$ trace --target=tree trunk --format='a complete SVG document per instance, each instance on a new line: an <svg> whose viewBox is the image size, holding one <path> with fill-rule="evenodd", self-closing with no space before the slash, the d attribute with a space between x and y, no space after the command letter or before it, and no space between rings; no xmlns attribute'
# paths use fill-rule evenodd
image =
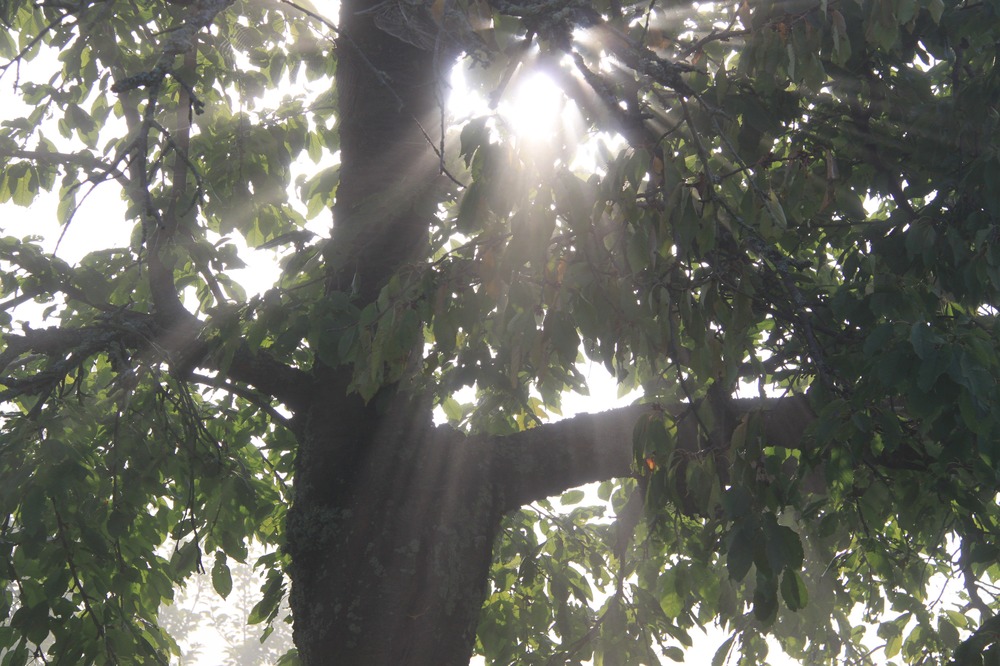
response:
<svg viewBox="0 0 1000 666"><path fill-rule="evenodd" d="M376 28L373 17L382 1L356 0L343 2L337 49L336 81L341 162L341 170L334 211L334 242L330 244L326 263L334 289L354 292L361 305L374 301L387 278L408 261L424 259L429 227L437 210L439 183L443 182L434 148L439 136L442 80L447 75L442 66L450 58L411 46Z"/></svg>
<svg viewBox="0 0 1000 666"><path fill-rule="evenodd" d="M288 525L295 641L305 664L395 665L468 665L479 612L485 595L493 542L499 525L500 505L488 480L488 462L461 435L432 427L430 406L389 386L367 404L356 395L347 395L349 368L319 368L316 372L320 388L303 414L295 481L295 499ZM375 28L371 2L344 2L337 48L341 177L334 214L334 241L326 256L332 290L351 291L360 306L373 302L389 276L408 261L422 257L435 207L434 189L440 176L427 128L438 127L441 55L415 48Z"/></svg>
<svg viewBox="0 0 1000 666"><path fill-rule="evenodd" d="M495 491L489 482L489 457L478 446L443 428L435 428L428 422L426 406L402 396L381 396L366 406L356 397L344 398L342 392L329 389L312 410L300 448L296 484L296 497L289 525L293 586L291 597L297 645L305 664L424 665L464 665L469 663L479 611L485 595L493 543L501 517Z"/></svg>

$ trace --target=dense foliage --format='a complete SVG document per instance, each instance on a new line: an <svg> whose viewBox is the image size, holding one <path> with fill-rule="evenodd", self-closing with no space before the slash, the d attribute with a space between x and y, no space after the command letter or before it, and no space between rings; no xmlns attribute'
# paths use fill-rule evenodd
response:
<svg viewBox="0 0 1000 666"><path fill-rule="evenodd" d="M233 589L229 562L246 560L250 540L264 545L264 585L250 622L278 623L289 555L281 549L297 444L294 382L316 368L349 368L346 391L375 401L389 385L426 396L460 432L500 437L535 428L560 410L561 393L587 390L579 361L592 358L653 406L635 423L633 478L605 479L597 493L620 517L611 522L576 489L506 516L474 648L491 663L652 663L681 657L698 627L717 621L731 636L713 662L765 663L769 637L803 663L997 664L1000 527L1000 359L995 305L1000 301L1000 4L995 0L743 0L705 4L539 1L382 2L373 9L379 27L449 63L457 52L471 92L502 110L532 73L543 73L565 96L560 125L531 142L486 104L472 119L446 116L447 76L438 77L443 139L425 128L444 175L435 188L414 192L405 169L384 173L384 195L362 212L374 221L401 200L434 216L425 255L397 265L371 300L368 285L341 279L355 243L326 222L340 181L335 65L351 46L331 12L273 0L6 2L0 3L2 82L27 105L0 128L0 199L21 206L58 196L58 222L107 234L106 247L70 264L36 235L0 237L0 400L0 647L4 663L160 663L179 650L156 617L192 573L206 570L223 597ZM276 261L273 287L249 295L229 273L252 259ZM119 191L129 225L95 218L84 199L92 189ZM805 396L813 418L781 425L754 407Z"/></svg>

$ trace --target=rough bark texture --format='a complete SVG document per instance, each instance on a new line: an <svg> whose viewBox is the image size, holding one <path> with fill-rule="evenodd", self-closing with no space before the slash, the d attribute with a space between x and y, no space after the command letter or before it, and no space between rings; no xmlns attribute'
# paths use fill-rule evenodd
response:
<svg viewBox="0 0 1000 666"><path fill-rule="evenodd" d="M484 597L492 546L501 514L489 476L489 459L478 446L427 422L427 406L390 394L368 405L331 390L311 413L300 451L294 513L289 531L293 568L293 606L296 642L306 664L467 664L472 650L477 616Z"/></svg>
<svg viewBox="0 0 1000 666"><path fill-rule="evenodd" d="M459 436L431 426L429 405L388 387L366 405L357 395L346 396L349 371L323 367L317 371L321 387L303 414L296 477L296 498L289 521L289 550L293 559L291 600L295 622L295 639L305 664L467 664L473 645L478 612L484 597L492 546L501 512L489 479L489 461ZM332 289L353 290L360 304L372 302L388 277L403 264L419 257L426 241L438 173L436 160L422 128L434 127L438 106L437 56L397 40L373 26L372 3L345 3L340 28L337 77L342 169L335 210L334 240L327 258Z"/></svg>

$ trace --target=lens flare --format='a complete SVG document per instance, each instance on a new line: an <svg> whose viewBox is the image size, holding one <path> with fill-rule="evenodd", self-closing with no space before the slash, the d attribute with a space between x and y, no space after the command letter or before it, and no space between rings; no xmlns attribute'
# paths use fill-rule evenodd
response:
<svg viewBox="0 0 1000 666"><path fill-rule="evenodd" d="M522 140L532 143L543 142L557 135L566 101L565 95L558 85L544 72L533 72L517 83L514 94L500 105L500 113L507 121L514 134Z"/></svg>

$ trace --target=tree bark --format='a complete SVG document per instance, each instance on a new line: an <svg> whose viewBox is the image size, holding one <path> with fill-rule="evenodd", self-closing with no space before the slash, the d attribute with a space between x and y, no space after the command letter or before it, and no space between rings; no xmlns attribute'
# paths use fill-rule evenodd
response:
<svg viewBox="0 0 1000 666"><path fill-rule="evenodd" d="M436 191L441 178L433 147L438 138L428 133L440 125L440 95L445 57L407 44L376 28L373 17L382 1L357 0L343 3L337 53L336 85L338 94L341 170L335 205L333 239L326 258L334 289L353 291L362 305L374 301L386 279L407 262L423 258L430 224L437 209Z"/></svg>
<svg viewBox="0 0 1000 666"><path fill-rule="evenodd" d="M311 413L299 451L295 504L289 520L289 546L292 558L292 601L296 643L305 664L426 665L466 665L471 655L479 610L485 595L493 543L501 516L485 447L429 422L427 406L400 394L382 396L365 406L357 396L344 398L342 392L328 389Z"/></svg>
<svg viewBox="0 0 1000 666"><path fill-rule="evenodd" d="M368 403L348 391L350 368L316 368L319 387L298 420L302 424L296 465L295 498L288 524L295 640L305 664L467 664L472 652L478 613L485 594L492 549L501 514L497 496L489 484L489 457L476 454L484 448L430 423L431 405L389 386ZM440 176L427 128L438 126L441 55L418 49L379 30L372 19L379 3L364 1L343 4L338 41L337 80L342 171L334 212L334 234L326 258L330 290L350 291L360 307L375 301L386 280L405 263L422 258L436 205L435 189Z"/></svg>

